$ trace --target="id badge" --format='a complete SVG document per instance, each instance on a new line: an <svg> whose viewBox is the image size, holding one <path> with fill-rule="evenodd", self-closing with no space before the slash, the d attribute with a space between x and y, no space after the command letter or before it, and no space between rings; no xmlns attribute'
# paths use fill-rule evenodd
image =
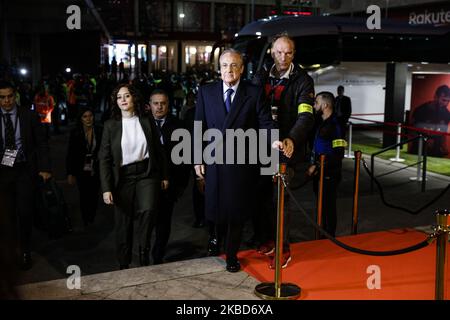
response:
<svg viewBox="0 0 450 320"><path fill-rule="evenodd" d="M13 167L18 153L18 150L5 149L1 163L1 164L9 167Z"/></svg>
<svg viewBox="0 0 450 320"><path fill-rule="evenodd" d="M85 171L92 172L93 168L93 161L92 156L93 155L90 154L86 155L85 162L83 170Z"/></svg>

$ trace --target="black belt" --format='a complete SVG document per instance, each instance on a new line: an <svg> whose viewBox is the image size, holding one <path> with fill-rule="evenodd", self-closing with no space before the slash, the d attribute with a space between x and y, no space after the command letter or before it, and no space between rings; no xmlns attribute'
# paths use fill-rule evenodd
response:
<svg viewBox="0 0 450 320"><path fill-rule="evenodd" d="M141 161L137 162L136 162L122 166L121 169L123 171L126 173L141 173L147 171L149 163L149 159L148 158Z"/></svg>

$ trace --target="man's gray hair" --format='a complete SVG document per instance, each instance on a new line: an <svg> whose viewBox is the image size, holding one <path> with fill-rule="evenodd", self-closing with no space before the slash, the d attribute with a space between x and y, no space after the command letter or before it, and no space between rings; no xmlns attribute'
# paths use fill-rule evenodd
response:
<svg viewBox="0 0 450 320"><path fill-rule="evenodd" d="M225 49L221 54L219 58L219 62L221 61L222 57L226 54L233 54L238 55L241 61L241 65L243 65L244 61L242 53L237 50L236 50L232 48L227 48L229 49Z"/></svg>

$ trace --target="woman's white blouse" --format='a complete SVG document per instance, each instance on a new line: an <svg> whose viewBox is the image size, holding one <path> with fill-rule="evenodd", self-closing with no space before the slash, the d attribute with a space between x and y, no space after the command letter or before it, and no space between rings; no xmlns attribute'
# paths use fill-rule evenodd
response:
<svg viewBox="0 0 450 320"><path fill-rule="evenodd" d="M121 139L122 157L122 161L121 166L141 161L149 157L149 153L146 138L143 131L142 127L137 116L134 116L130 118L122 118L122 135Z"/></svg>

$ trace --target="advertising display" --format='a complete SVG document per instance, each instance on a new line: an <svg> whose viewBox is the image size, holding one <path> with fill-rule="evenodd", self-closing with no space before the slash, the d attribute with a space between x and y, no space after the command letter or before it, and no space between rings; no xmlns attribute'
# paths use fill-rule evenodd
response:
<svg viewBox="0 0 450 320"><path fill-rule="evenodd" d="M450 74L446 73L413 73L412 78L410 124L416 128L428 130L427 134L431 137L427 143L427 153L429 156L450 158L449 149L450 151L450 141L448 133L450 133L449 125L450 119ZM409 152L413 153L417 153L417 142L409 145Z"/></svg>

